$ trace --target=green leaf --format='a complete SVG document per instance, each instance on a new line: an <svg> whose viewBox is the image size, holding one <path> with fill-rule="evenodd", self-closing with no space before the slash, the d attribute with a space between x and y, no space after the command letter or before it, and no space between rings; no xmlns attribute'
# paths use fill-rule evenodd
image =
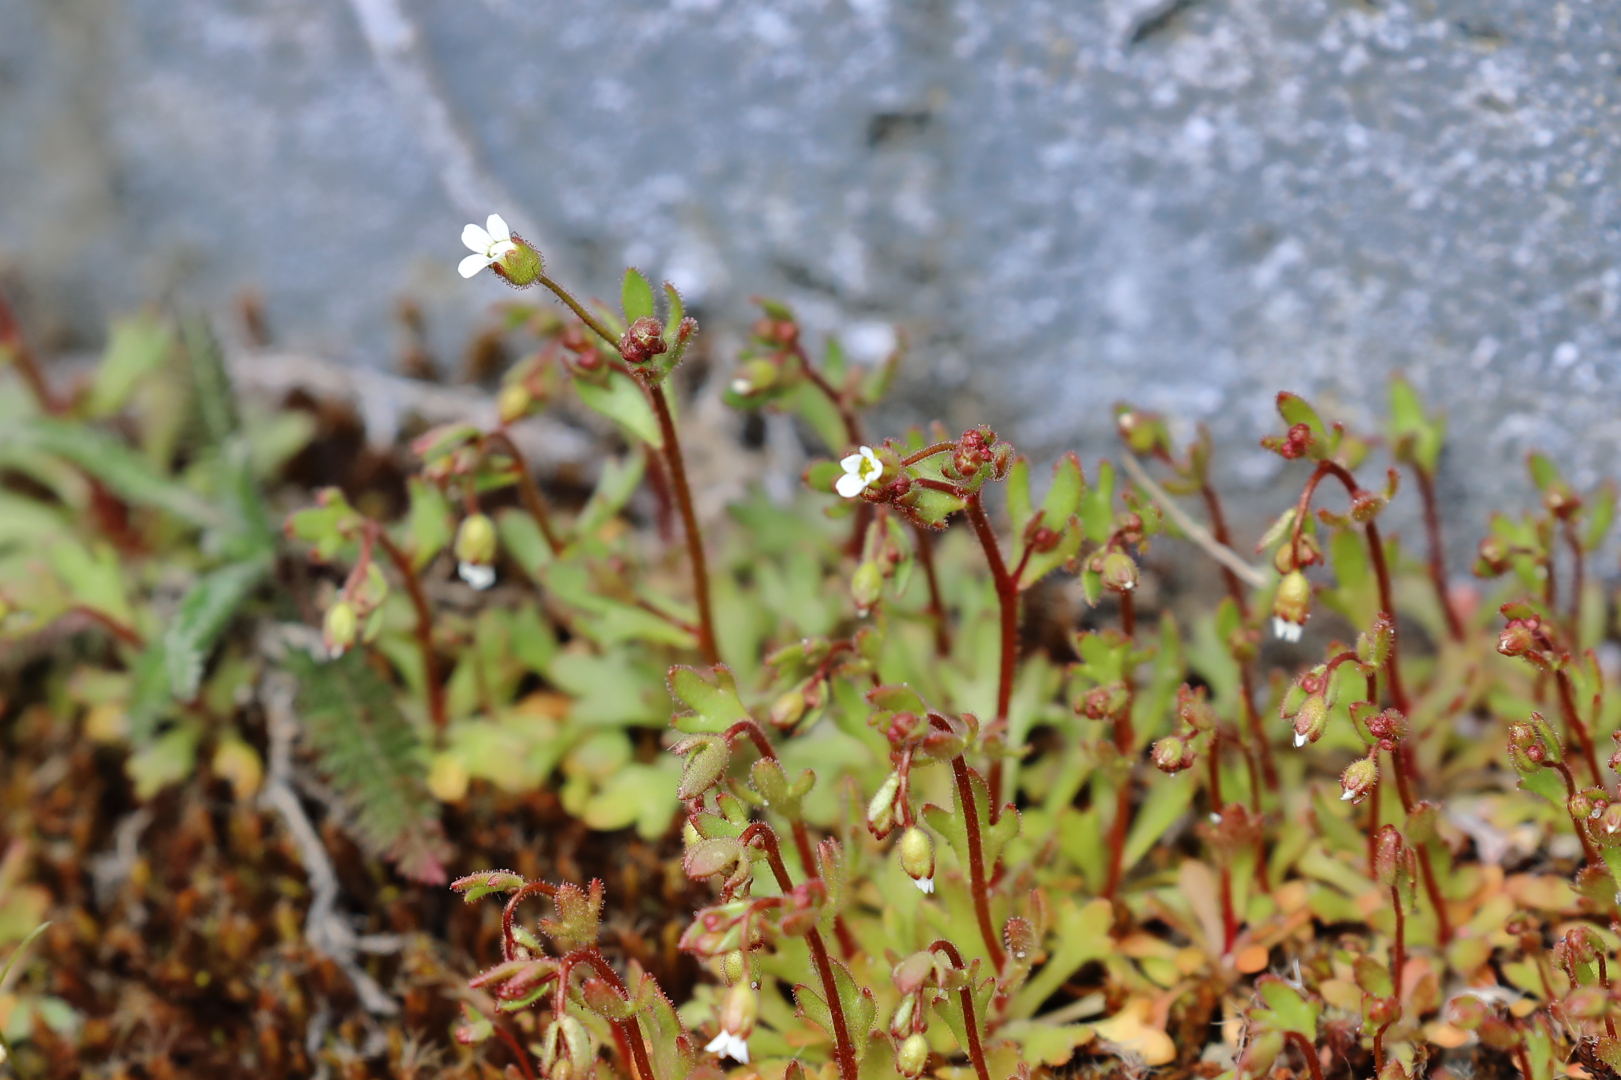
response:
<svg viewBox="0 0 1621 1080"><path fill-rule="evenodd" d="M1613 480L1605 479L1592 490L1587 497L1585 507L1588 518L1583 540L1583 548L1588 551L1596 550L1602 543L1614 520L1617 500L1617 486Z"/></svg>
<svg viewBox="0 0 1621 1080"><path fill-rule="evenodd" d="M426 483L416 476L408 481L409 506L406 525L413 569L420 570L452 541L451 508L445 495L438 487Z"/></svg>
<svg viewBox="0 0 1621 1080"><path fill-rule="evenodd" d="M195 723L180 723L126 760L125 770L134 782L136 797L143 801L150 799L164 788L189 777L195 772L197 747L202 732Z"/></svg>
<svg viewBox="0 0 1621 1080"><path fill-rule="evenodd" d="M1055 943L1047 963L1035 973L1014 998L1006 1013L1009 1019L1028 1018L1078 970L1086 963L1108 956L1115 947L1110 931L1113 921L1113 909L1108 899L1096 898L1082 906L1066 896L1057 901L1050 938Z"/></svg>
<svg viewBox="0 0 1621 1080"><path fill-rule="evenodd" d="M1531 477L1539 491L1545 491L1552 485L1560 482L1561 478L1558 469L1544 453L1534 451L1528 457L1527 463Z"/></svg>
<svg viewBox="0 0 1621 1080"><path fill-rule="evenodd" d="M1284 422L1291 427L1298 424L1305 424L1310 430L1319 447L1326 449L1328 438L1327 429L1314 409L1302 398L1289 392L1281 392L1277 395L1276 407Z"/></svg>
<svg viewBox="0 0 1621 1080"><path fill-rule="evenodd" d="M1263 1021L1267 1030L1280 1032L1297 1032L1313 1043L1317 1036L1317 1020L1322 1007L1319 1002L1306 1000L1298 990L1275 975L1263 974L1256 979L1256 989L1265 1003L1265 1008L1252 1014L1252 1019Z"/></svg>
<svg viewBox="0 0 1621 1080"><path fill-rule="evenodd" d="M1099 465L1096 485L1089 488L1083 487L1078 499L1077 514L1086 530L1086 537L1097 544L1105 543L1113 528L1113 502L1114 468L1110 462L1102 461Z"/></svg>
<svg viewBox="0 0 1621 1080"><path fill-rule="evenodd" d="M1156 777L1157 782L1150 785L1147 797L1133 816L1122 857L1123 867L1129 869L1142 859L1172 824L1185 813L1193 798L1195 785L1189 781L1166 777Z"/></svg>
<svg viewBox="0 0 1621 1080"><path fill-rule="evenodd" d="M269 559L253 559L224 566L200 578L184 595L164 635L165 662L172 694L179 700L190 700L196 695L205 663L219 636L270 569Z"/></svg>
<svg viewBox="0 0 1621 1080"><path fill-rule="evenodd" d="M123 567L118 555L106 544L98 542L92 550L71 536L61 536L44 552L51 566L78 604L104 614L123 625L130 626L135 619L126 594Z"/></svg>
<svg viewBox="0 0 1621 1080"><path fill-rule="evenodd" d="M622 458L611 458L604 460L596 487L576 521L575 528L580 536L590 536L618 515L640 484L645 473L646 459L643 453L635 451Z"/></svg>
<svg viewBox="0 0 1621 1080"><path fill-rule="evenodd" d="M112 321L106 353L94 374L82 409L88 417L104 417L122 409L141 380L166 361L173 344L170 329L164 322L148 313Z"/></svg>
<svg viewBox="0 0 1621 1080"><path fill-rule="evenodd" d="M673 721L677 729L685 733L721 733L740 721L749 719L749 713L740 700L732 673L726 665L717 665L704 672L682 664L669 668L668 681L671 694L692 711L677 716Z"/></svg>
<svg viewBox="0 0 1621 1080"><path fill-rule="evenodd" d="M322 770L349 806L357 836L369 851L394 861L404 875L434 885L445 881L443 862L450 854L438 821L438 809L426 786L427 761L415 729L399 710L394 689L384 681L359 648L332 662L320 663L299 650L289 650L283 662L298 684L298 710Z"/></svg>
<svg viewBox="0 0 1621 1080"><path fill-rule="evenodd" d="M658 421L640 386L628 376L613 371L604 384L600 385L581 379L574 380L575 391L583 404L617 423L636 439L656 449L662 448L662 440Z"/></svg>
<svg viewBox="0 0 1621 1080"><path fill-rule="evenodd" d="M1029 489L1029 462L1022 455L1012 461L1005 484L1007 510L1013 533L1020 537L1034 513Z"/></svg>
<svg viewBox="0 0 1621 1080"><path fill-rule="evenodd" d="M1442 440L1442 425L1424 414L1421 403L1410 382L1399 374L1392 378L1390 385L1390 429L1399 454L1408 457L1425 473L1433 475L1438 461Z"/></svg>
<svg viewBox="0 0 1621 1080"><path fill-rule="evenodd" d="M1062 456L1054 465L1052 481L1042 502L1043 522L1048 528L1057 528L1056 523L1065 521L1075 514L1086 486L1078 458L1072 451Z"/></svg>
<svg viewBox="0 0 1621 1080"><path fill-rule="evenodd" d="M674 285L667 281L662 284L667 302L667 316L664 333L667 339L673 340L677 332L678 327L685 315L683 301Z"/></svg>
<svg viewBox="0 0 1621 1080"><path fill-rule="evenodd" d="M31 418L0 426L0 451L15 450L43 452L65 460L105 484L112 493L129 502L154 507L200 527L215 527L224 524L224 517L217 509L154 469L144 458L125 444L94 428L48 418Z"/></svg>
<svg viewBox="0 0 1621 1080"><path fill-rule="evenodd" d="M636 319L655 316L654 296L651 287L645 277L636 268L627 268L622 279L621 298L622 308L627 326Z"/></svg>
<svg viewBox="0 0 1621 1080"><path fill-rule="evenodd" d="M206 321L200 318L191 318L182 324L182 339L186 355L189 360L195 402L209 445L221 446L238 428L236 404L221 348Z"/></svg>

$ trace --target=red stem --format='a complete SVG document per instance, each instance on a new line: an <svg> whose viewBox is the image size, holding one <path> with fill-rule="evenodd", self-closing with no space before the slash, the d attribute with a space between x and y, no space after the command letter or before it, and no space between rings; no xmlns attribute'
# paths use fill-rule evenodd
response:
<svg viewBox="0 0 1621 1080"><path fill-rule="evenodd" d="M1599 857L1588 836L1587 823L1571 812L1570 817L1575 831L1581 843L1588 866L1599 866ZM1573 775L1563 761L1556 761L1547 764L1557 770L1565 784L1567 795L1567 809L1569 800L1575 796L1577 790Z"/></svg>
<svg viewBox="0 0 1621 1080"><path fill-rule="evenodd" d="M977 490L966 497L966 512L984 551L997 593L1000 613L1000 662L995 722L1005 726L1009 713L1017 655L1018 634L1017 619L1018 593L1016 583L1008 571L992 528L984 509L980 494ZM988 781L990 794L989 818L994 823L999 818L1001 794L1002 761L998 758L991 762Z"/></svg>
<svg viewBox="0 0 1621 1080"><path fill-rule="evenodd" d="M67 412L70 405L54 397L36 359L23 335L10 305L0 295L0 351L6 353L41 410L47 414L59 416ZM0 363L6 358L0 356Z"/></svg>
<svg viewBox="0 0 1621 1080"><path fill-rule="evenodd" d="M1392 884L1390 893L1395 913L1395 927L1391 958L1392 977L1396 999L1399 1005L1402 994L1402 980L1405 963L1405 916L1398 888Z"/></svg>
<svg viewBox="0 0 1621 1080"><path fill-rule="evenodd" d="M1579 648L1580 615L1585 576L1584 553L1572 527L1570 520L1565 519L1563 533L1572 556L1572 596L1570 604L1570 639Z"/></svg>
<svg viewBox="0 0 1621 1080"><path fill-rule="evenodd" d="M964 1017L964 1026L969 1044L966 1048L973 1063L979 1080L989 1080L989 1072L981 1041L971 985L966 984L958 990ZM930 952L944 952L956 969L966 973L967 969L961 954L949 940L939 939L931 944Z"/></svg>
<svg viewBox="0 0 1621 1080"><path fill-rule="evenodd" d="M840 1080L858 1080L859 1071L853 1045L830 959L818 929L812 926L806 934L806 940L829 1010L833 1027L835 1059ZM793 884L782 857L775 833L767 824L757 822L745 829L738 839L744 846L758 840L766 854L780 891L786 896L793 890Z"/></svg>
<svg viewBox="0 0 1621 1080"><path fill-rule="evenodd" d="M999 973L1004 961L1003 950L992 924L989 908L989 892L977 808L970 777L971 771L960 753L952 761L954 777L967 840L970 886L980 931L995 970ZM943 730L951 730L944 718L931 714L930 719L932 725Z"/></svg>
<svg viewBox="0 0 1621 1080"><path fill-rule="evenodd" d="M954 450L958 446L956 442L947 441L933 444L923 448L902 459L901 466L908 466L913 465L933 455L950 450Z"/></svg>
<svg viewBox="0 0 1621 1080"><path fill-rule="evenodd" d="M1302 1055L1311 1074L1313 1080L1324 1080L1316 1048L1300 1033L1292 1030L1284 1032L1285 1040L1293 1044Z"/></svg>
<svg viewBox="0 0 1621 1080"><path fill-rule="evenodd" d="M535 1074L532 1067L529 1054L515 1036L508 1030L506 1018L498 1018L495 1027L496 1032L513 1055L526 1080L535 1080Z"/></svg>
<svg viewBox="0 0 1621 1080"><path fill-rule="evenodd" d="M432 614L419 579L406 554L390 540L382 528L374 523L368 522L367 532L381 549L403 579L407 594L416 615L415 633L422 658L429 715L435 730L442 733L447 723L445 690L440 678L439 666L433 644Z"/></svg>
<svg viewBox="0 0 1621 1080"><path fill-rule="evenodd" d="M1413 468L1421 497L1428 545L1428 570L1451 636L1456 641L1464 640L1464 627L1449 595L1439 517L1431 473L1415 464Z"/></svg>
<svg viewBox="0 0 1621 1080"><path fill-rule="evenodd" d="M662 451L668 465L671 483L682 519L688 548L699 615L699 650L709 664L719 663L712 616L706 560L676 430L662 386L652 383L644 383L660 426Z"/></svg>
<svg viewBox="0 0 1621 1080"><path fill-rule="evenodd" d="M654 1074L636 1015L632 1015L625 1020L611 1022L622 1045L628 1044L638 1080L654 1080ZM631 1000L624 983L595 946L575 951L565 962L572 960L587 962L615 991L622 999Z"/></svg>
<svg viewBox="0 0 1621 1080"><path fill-rule="evenodd" d="M1565 719L1567 728L1574 737L1591 773L1595 786L1603 786L1603 781L1590 735L1580 716L1574 701L1573 690L1568 674L1564 669L1555 671L1555 679L1561 711Z"/></svg>
<svg viewBox="0 0 1621 1080"><path fill-rule="evenodd" d="M1277 792L1279 781L1267 736L1257 709L1254 704L1254 691L1252 674L1248 664L1240 663L1241 702L1251 743L1255 748L1259 762L1262 779L1268 792ZM1259 811L1259 797L1255 794L1253 810Z"/></svg>
<svg viewBox="0 0 1621 1080"><path fill-rule="evenodd" d="M563 546L553 530L544 500L528 469L526 461L515 443L504 430L498 430L484 435L485 443L500 443L503 452L512 459L517 473L520 497L527 511L535 522L553 555L560 554Z"/></svg>

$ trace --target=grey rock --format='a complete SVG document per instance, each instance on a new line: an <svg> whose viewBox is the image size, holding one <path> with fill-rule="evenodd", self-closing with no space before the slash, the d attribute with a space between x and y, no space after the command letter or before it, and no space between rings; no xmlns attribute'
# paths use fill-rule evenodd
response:
<svg viewBox="0 0 1621 1080"><path fill-rule="evenodd" d="M1542 446L1582 485L1612 473L1618 448L1621 9L1598 0L915 0L462 0L190 0L14 0L0 7L0 256L27 299L28 322L53 346L92 345L108 312L154 297L223 311L242 285L260 289L280 341L362 366L385 367L398 346L393 306L406 296L423 305L438 350L448 355L503 287L456 277L461 223L499 209L543 245L558 274L607 296L626 262L677 282L716 331L744 325L753 292L789 298L817 332L843 332L863 355L882 352L890 321L907 326L918 345L893 423L942 413L956 426L988 418L1038 456L1077 446L1087 459L1114 449L1108 406L1120 398L1214 429L1226 484L1276 505L1283 464L1256 449L1278 388L1297 389L1356 426L1380 416L1388 373L1402 370L1452 418L1442 491L1471 531L1492 505L1525 500L1523 453Z"/></svg>

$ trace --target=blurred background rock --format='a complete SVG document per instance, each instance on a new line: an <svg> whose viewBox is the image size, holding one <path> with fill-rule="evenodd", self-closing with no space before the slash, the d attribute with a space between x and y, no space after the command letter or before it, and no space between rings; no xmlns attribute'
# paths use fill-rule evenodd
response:
<svg viewBox="0 0 1621 1080"><path fill-rule="evenodd" d="M678 283L723 352L750 317L750 294L787 297L816 331L839 331L861 357L883 353L894 321L916 342L896 418L988 419L1038 455L1078 445L1087 459L1114 448L1108 405L1121 398L1215 429L1227 485L1264 493L1282 465L1254 443L1275 425L1270 395L1287 387L1356 422L1380 415L1387 373L1401 369L1452 418L1442 491L1470 531L1490 506L1524 495L1522 454L1540 445L1581 485L1612 472L1620 443L1621 5L1595 0L592 0L8 0L0 4L0 272L46 354L97 348L107 315L151 299L215 312L229 337L233 298L255 290L277 343L360 368L393 368L405 346L397 307L410 300L446 368L503 287L489 274L467 284L456 275L461 225L498 209L545 250L559 277L608 296L626 262Z"/></svg>

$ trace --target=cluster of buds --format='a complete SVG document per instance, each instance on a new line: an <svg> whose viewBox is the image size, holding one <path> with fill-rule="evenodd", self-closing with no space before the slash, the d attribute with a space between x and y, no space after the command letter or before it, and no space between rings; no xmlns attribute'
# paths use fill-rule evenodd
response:
<svg viewBox="0 0 1621 1080"><path fill-rule="evenodd" d="M1389 753L1395 752L1398 743L1408 735L1409 729L1408 722L1404 714L1394 708L1384 710L1366 718L1364 724L1370 736L1376 741L1377 749Z"/></svg>
<svg viewBox="0 0 1621 1080"><path fill-rule="evenodd" d="M1284 696L1280 706L1280 719L1291 720L1296 748L1318 741L1326 730L1330 711L1334 704L1335 690L1331 667L1327 664L1319 664L1303 673Z"/></svg>
<svg viewBox="0 0 1621 1080"><path fill-rule="evenodd" d="M1168 774L1173 774L1190 768L1196 759L1194 740L1200 735L1215 732L1216 720L1214 709L1208 704L1204 687L1195 689L1184 683L1178 690L1176 709L1179 725L1175 732L1156 741L1152 750L1152 760L1155 767Z"/></svg>
<svg viewBox="0 0 1621 1080"><path fill-rule="evenodd" d="M1511 764L1519 775L1528 775L1560 761L1559 742L1551 727L1540 713L1532 712L1527 720L1513 722L1509 725L1508 740L1508 751Z"/></svg>
<svg viewBox="0 0 1621 1080"><path fill-rule="evenodd" d="M1012 462L1014 450L1011 444L997 439L995 432L987 426L982 425L964 432L950 452L950 456L942 469L942 475L968 492L975 491L987 480L999 481L1005 478Z"/></svg>
<svg viewBox="0 0 1621 1080"><path fill-rule="evenodd" d="M752 326L750 340L728 385L728 391L742 404L750 405L776 399L799 384L803 377L799 349L800 329L791 311L775 301L761 300L764 313Z"/></svg>
<svg viewBox="0 0 1621 1080"><path fill-rule="evenodd" d="M663 328L655 318L643 316L632 321L620 339L618 346L621 356L627 364L634 366L646 363L653 358L668 351L668 346L663 334Z"/></svg>
<svg viewBox="0 0 1621 1080"><path fill-rule="evenodd" d="M1543 671L1551 670L1556 663L1555 649L1542 619L1523 604L1505 604L1501 610L1508 620L1500 632L1497 647L1498 652L1505 656L1522 658Z"/></svg>
<svg viewBox="0 0 1621 1080"><path fill-rule="evenodd" d="M1294 423L1283 437L1269 436L1262 439L1260 444L1265 448L1271 450L1287 460L1295 460L1310 455L1315 446L1315 438L1310 427L1304 423Z"/></svg>

